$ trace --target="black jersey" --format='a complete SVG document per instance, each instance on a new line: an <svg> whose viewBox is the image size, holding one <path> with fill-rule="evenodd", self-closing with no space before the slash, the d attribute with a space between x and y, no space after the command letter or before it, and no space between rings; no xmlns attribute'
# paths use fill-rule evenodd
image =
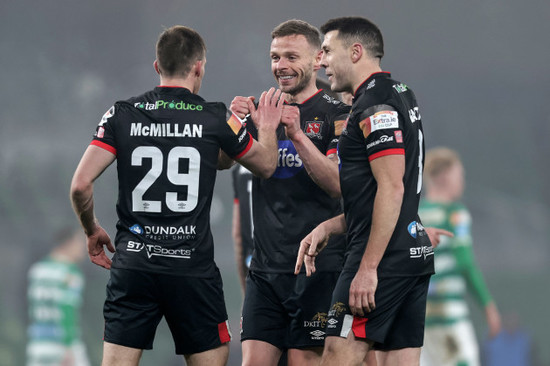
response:
<svg viewBox="0 0 550 366"><path fill-rule="evenodd" d="M239 209L240 227L242 246L242 257L247 268L250 264L250 260L253 250L253 246L252 199L252 182L253 174L242 165L236 165L232 171L232 179L234 194L234 200L239 203Z"/></svg>
<svg viewBox="0 0 550 366"><path fill-rule="evenodd" d="M433 273L433 250L418 216L418 207L421 189L424 152L423 132L419 109L413 92L404 84L393 80L389 73L382 72L371 75L356 91L349 119L342 133L338 147L339 156L341 163L340 178L348 236L347 258L343 270L357 271L369 237L372 220L372 213L377 184L370 167L370 161L382 156L393 154L401 154L405 156L404 192L403 201L396 227L378 268L378 277L411 276Z"/></svg>
<svg viewBox="0 0 550 366"><path fill-rule="evenodd" d="M277 131L279 158L277 169L270 179L253 178L254 250L250 270L275 273L293 273L300 241L320 223L342 212L340 200L332 198L310 178L293 144L285 135L284 127L280 125ZM320 91L301 104L296 104L300 110L301 128L322 153L328 155L336 153L336 148L339 133L334 126L342 126L350 107ZM341 271L346 241L342 235L333 238L327 249L320 254L316 262L317 271ZM247 126L254 136L253 124L249 122Z"/></svg>
<svg viewBox="0 0 550 366"><path fill-rule="evenodd" d="M209 103L185 88L157 87L143 95L116 103L104 116L98 126L92 144L106 149L116 155L119 186L117 209L119 220L117 224L116 253L113 259L113 267L171 274L208 277L215 273L216 268L213 258L213 241L210 228L209 215L216 174L219 149L223 149L230 157L240 157L250 149L253 140L235 116L226 119L227 109L223 103Z"/></svg>

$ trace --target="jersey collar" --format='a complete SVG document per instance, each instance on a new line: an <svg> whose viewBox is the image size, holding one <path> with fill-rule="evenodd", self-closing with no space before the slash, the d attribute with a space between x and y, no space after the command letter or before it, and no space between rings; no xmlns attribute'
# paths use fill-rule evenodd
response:
<svg viewBox="0 0 550 366"><path fill-rule="evenodd" d="M368 87L369 83L373 80L377 78L390 78L391 76L390 72L381 71L380 72L376 72L370 75L366 80L361 83L357 89L354 94L354 98L361 92L366 88Z"/></svg>
<svg viewBox="0 0 550 366"><path fill-rule="evenodd" d="M286 101L284 102L285 104L294 105L304 105L309 102L315 99L316 96L320 95L320 93L324 90L322 89L318 89L315 93L301 103L287 103Z"/></svg>
<svg viewBox="0 0 550 366"><path fill-rule="evenodd" d="M197 98L201 101L205 100L197 94L193 94L190 90L184 87L172 86L164 86L160 85L156 87L155 87L154 91L160 94L171 95L176 96L181 98L185 97L189 98Z"/></svg>

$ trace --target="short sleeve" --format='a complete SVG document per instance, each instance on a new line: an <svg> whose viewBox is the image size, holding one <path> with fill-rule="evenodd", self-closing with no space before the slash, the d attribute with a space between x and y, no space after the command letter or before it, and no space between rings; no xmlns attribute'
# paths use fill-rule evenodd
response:
<svg viewBox="0 0 550 366"><path fill-rule="evenodd" d="M226 109L226 121L222 125L220 133L220 143L222 150L234 159L238 159L246 154L252 146L253 142L253 138L247 130L246 128L246 124L235 115Z"/></svg>
<svg viewBox="0 0 550 366"><path fill-rule="evenodd" d="M97 127L91 144L102 148L116 155L117 149L115 134L116 122L117 116L116 112L118 109L115 104L107 110L101 119Z"/></svg>
<svg viewBox="0 0 550 366"><path fill-rule="evenodd" d="M369 108L362 112L360 119L359 126L363 134L367 153L370 161L382 156L391 155L405 155L405 149L402 125L403 121L396 109L390 105L381 104Z"/></svg>

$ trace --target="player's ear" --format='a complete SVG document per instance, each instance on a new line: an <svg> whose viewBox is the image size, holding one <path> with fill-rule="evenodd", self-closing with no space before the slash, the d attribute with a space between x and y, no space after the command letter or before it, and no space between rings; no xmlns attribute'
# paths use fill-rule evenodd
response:
<svg viewBox="0 0 550 366"><path fill-rule="evenodd" d="M205 61L203 60L197 60L193 68L194 73L197 78L204 76L204 65Z"/></svg>
<svg viewBox="0 0 550 366"><path fill-rule="evenodd" d="M160 75L161 74L160 70L158 66L158 62L156 59L153 64L154 68L157 73L158 74Z"/></svg>
<svg viewBox="0 0 550 366"><path fill-rule="evenodd" d="M320 50L316 53L314 67L313 66L314 71L316 71L320 70L321 66L320 64L323 52L324 51Z"/></svg>
<svg viewBox="0 0 550 366"><path fill-rule="evenodd" d="M360 60L363 55L364 51L363 47L361 43L354 43L350 48L350 54L352 62L355 63Z"/></svg>

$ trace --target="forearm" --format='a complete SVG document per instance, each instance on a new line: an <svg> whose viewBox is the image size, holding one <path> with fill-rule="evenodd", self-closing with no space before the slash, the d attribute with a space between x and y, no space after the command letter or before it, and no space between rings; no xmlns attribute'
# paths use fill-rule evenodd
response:
<svg viewBox="0 0 550 366"><path fill-rule="evenodd" d="M70 196L73 209L83 228L86 235L92 234L97 224L94 212L93 189L93 184L91 183L83 185L78 185L74 182L72 183Z"/></svg>
<svg viewBox="0 0 550 366"><path fill-rule="evenodd" d="M398 220L403 198L403 193L402 189L396 189L391 186L387 187L379 186L375 197L373 209L371 231L364 254L362 258L360 268L372 270L376 270L386 250Z"/></svg>
<svg viewBox="0 0 550 366"><path fill-rule="evenodd" d="M347 226L344 214L341 214L337 216L327 220L318 225L323 230L330 236L343 234L347 232Z"/></svg>
<svg viewBox="0 0 550 366"><path fill-rule="evenodd" d="M338 162L329 158L320 152L318 149L304 133L300 130L291 139L302 161L307 172L313 181L327 193L332 197L337 198L341 196L338 167Z"/></svg>
<svg viewBox="0 0 550 366"><path fill-rule="evenodd" d="M255 175L267 180L274 172L277 166L278 152L278 147L276 134L274 130L267 128L258 128L258 139L256 143L258 145L253 159L256 164L252 165L245 163L243 164Z"/></svg>
<svg viewBox="0 0 550 366"><path fill-rule="evenodd" d="M472 246L460 246L454 249L454 252L457 263L465 279L469 288L478 302L483 306L487 306L492 300L491 296L485 281L481 272L474 260Z"/></svg>

